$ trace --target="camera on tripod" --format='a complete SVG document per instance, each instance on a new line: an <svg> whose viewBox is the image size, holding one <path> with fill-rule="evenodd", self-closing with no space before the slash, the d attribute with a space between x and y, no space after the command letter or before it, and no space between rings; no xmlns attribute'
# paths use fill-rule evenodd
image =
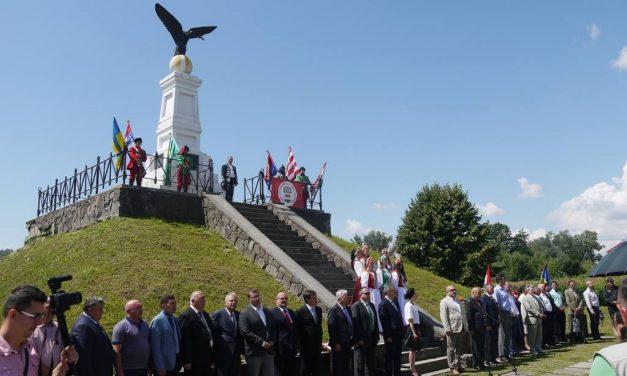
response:
<svg viewBox="0 0 627 376"><path fill-rule="evenodd" d="M50 309L53 309L57 314L66 312L73 305L81 304L82 296L80 292L76 292L68 293L61 289L62 282L68 281L72 279L72 275L61 275L63 276L52 277L48 279L48 285L51 291L50 302Z"/></svg>

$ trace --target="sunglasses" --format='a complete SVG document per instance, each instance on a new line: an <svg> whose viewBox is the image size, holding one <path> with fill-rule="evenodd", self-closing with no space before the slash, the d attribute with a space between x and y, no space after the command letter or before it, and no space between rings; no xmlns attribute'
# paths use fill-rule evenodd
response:
<svg viewBox="0 0 627 376"><path fill-rule="evenodd" d="M25 311L17 311L20 313L34 320L35 321L43 321L45 318L47 314L48 313L42 312L44 313L35 313L37 314L27 312Z"/></svg>

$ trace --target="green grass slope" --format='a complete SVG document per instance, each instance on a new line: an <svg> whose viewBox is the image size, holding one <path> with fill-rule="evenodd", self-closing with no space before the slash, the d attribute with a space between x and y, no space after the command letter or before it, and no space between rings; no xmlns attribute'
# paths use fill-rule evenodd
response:
<svg viewBox="0 0 627 376"><path fill-rule="evenodd" d="M282 289L281 285L251 262L216 233L203 227L174 223L153 219L139 219L121 218L103 222L78 231L34 240L17 252L0 260L0 298L2 303L12 288L23 283L34 284L48 293L46 282L48 277L63 274L73 274L74 280L64 283L63 287L68 291L81 291L84 298L92 294L103 297L106 301L105 312L102 323L107 331L111 332L113 325L125 316L123 307L126 301L135 297L144 302L144 318L149 320L159 312L159 296L170 291L177 297L179 313L186 309L190 293L195 290L203 290L207 297L207 312L223 306L223 297L226 292L235 291L239 294L238 309L247 304L246 293L248 288L255 287L260 289L265 304L270 307L274 306L274 296ZM72 324L80 309L74 306L68 314L68 324ZM290 306L294 308L300 305L297 297L290 295Z"/></svg>
<svg viewBox="0 0 627 376"><path fill-rule="evenodd" d="M408 259L403 259L408 280L408 286L414 288L417 293L417 302L419 306L435 317L439 319L439 302L445 295L445 288L449 285L455 285L457 290L458 297L468 298L470 295L470 288L455 283L445 278L438 276L427 270L418 267ZM331 239L337 244L349 252L359 245L338 237L332 236ZM379 252L371 252L375 260L379 260Z"/></svg>

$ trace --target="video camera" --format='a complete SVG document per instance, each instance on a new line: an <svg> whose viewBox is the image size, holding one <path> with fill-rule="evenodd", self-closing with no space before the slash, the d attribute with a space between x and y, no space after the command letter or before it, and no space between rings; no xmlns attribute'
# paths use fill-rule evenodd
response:
<svg viewBox="0 0 627 376"><path fill-rule="evenodd" d="M70 306L80 304L82 300L82 296L80 292L68 293L61 289L62 282L68 281L72 279L72 275L64 275L60 276L52 277L48 279L48 285L51 291L50 302L50 308L55 310L57 314L65 312L70 309Z"/></svg>
<svg viewBox="0 0 627 376"><path fill-rule="evenodd" d="M66 322L65 312L69 310L72 305L80 304L82 300L82 294L79 292L68 293L61 289L62 282L68 281L72 279L72 275L63 275L49 278L47 282L51 291L49 309L54 311L56 314L58 323L59 331L63 340L64 346L71 346L72 344L68 331L67 320ZM74 364L69 364L70 369L65 375L76 375L76 372Z"/></svg>

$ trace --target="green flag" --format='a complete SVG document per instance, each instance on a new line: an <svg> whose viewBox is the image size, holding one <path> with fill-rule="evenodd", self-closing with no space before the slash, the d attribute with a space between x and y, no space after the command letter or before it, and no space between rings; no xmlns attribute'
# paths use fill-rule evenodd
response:
<svg viewBox="0 0 627 376"><path fill-rule="evenodd" d="M163 165L164 173L164 185L167 186L171 185L171 164L172 160L176 157L179 152L179 148L177 143L173 136L171 136L169 143L168 151L165 162Z"/></svg>

